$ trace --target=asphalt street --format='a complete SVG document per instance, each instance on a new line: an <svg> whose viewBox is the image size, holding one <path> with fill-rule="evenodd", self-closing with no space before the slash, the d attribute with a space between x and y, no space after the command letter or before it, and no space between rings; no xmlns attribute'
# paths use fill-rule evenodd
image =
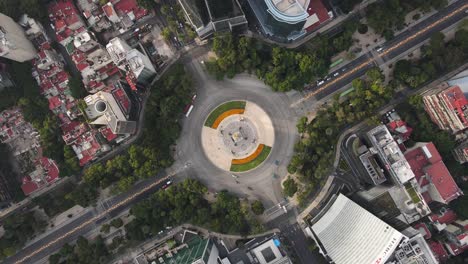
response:
<svg viewBox="0 0 468 264"><path fill-rule="evenodd" d="M193 113L185 122L180 143L178 147L179 156L174 168L183 168L185 163L189 162L193 166L177 172L185 177L197 177L206 184L210 184L214 188L220 189L224 188L232 190L242 196L258 197L263 200L276 201L281 200L281 190L275 175L285 175L284 169L291 154L296 135L295 122L295 113L289 108L290 102L286 95L273 92L261 82L246 75L240 75L233 79L220 82L211 79L201 70L199 61L195 60L188 65L191 71L197 73L196 77L199 85L198 95ZM253 101L263 108L272 117L275 127L275 144L269 157L256 173L246 173L239 176L239 184L235 183L229 173L223 172L209 163L200 147L199 131L207 114L220 103L230 99L243 99ZM125 200L129 201L112 211L110 217L129 208L161 186L157 185L134 197L142 189L156 183L160 177L155 177L139 184L126 193L111 199L91 212L84 214L42 239L26 247L13 256L5 260L4 263L33 263L51 254L80 235L85 235L96 226L96 222L102 222L102 218L110 215L102 215L102 211ZM428 39L432 34L448 27L466 16L465 10L454 15L450 18L419 34L415 32L433 23L438 19L467 4L468 1L464 0L455 3L409 29L408 32L400 34L392 41L383 46L384 50L393 49L382 57L384 61L389 60L408 50L413 46ZM365 71L374 65L374 61L369 61L373 54L369 53L358 58L349 64L332 85L328 85L323 91L318 92L320 87L312 87L313 96L320 98L330 94L347 85L354 79L363 75ZM398 47L392 48L392 44L401 43ZM22 262L17 262L27 256L30 257ZM292 237L300 235L290 231ZM411 37L411 41L400 42ZM307 263L311 263L309 258L305 258ZM366 65L356 69L361 64ZM295 228L285 226L282 228Z"/></svg>
<svg viewBox="0 0 468 264"><path fill-rule="evenodd" d="M442 9L438 12L406 30L398 35L392 40L385 43L382 47L382 58L384 63L404 53L414 46L429 39L432 35L454 24L467 16L466 11L467 0L460 0ZM369 69L379 64L373 59L372 53L368 52L354 60L340 69L328 75L331 76L338 72L338 76L328 81L330 84L324 88L327 82L321 86L312 85L309 97L314 97L317 101L349 85L353 80L362 76ZM464 9L439 23L435 24L433 23L464 7ZM357 69L359 65L363 65L361 68ZM302 103L308 103L306 101Z"/></svg>

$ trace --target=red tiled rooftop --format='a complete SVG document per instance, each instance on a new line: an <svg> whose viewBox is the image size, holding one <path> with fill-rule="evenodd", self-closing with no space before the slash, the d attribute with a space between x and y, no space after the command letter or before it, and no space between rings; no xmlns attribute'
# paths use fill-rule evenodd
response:
<svg viewBox="0 0 468 264"><path fill-rule="evenodd" d="M122 88L120 88L112 91L112 93L114 97L121 107L124 113L128 113L130 109L130 101L125 92Z"/></svg>
<svg viewBox="0 0 468 264"><path fill-rule="evenodd" d="M40 159L40 163L44 170L48 172L47 173L46 179L48 183L50 183L58 179L59 175L59 170L57 164L52 160L45 157L43 157Z"/></svg>
<svg viewBox="0 0 468 264"><path fill-rule="evenodd" d="M425 223L421 222L419 223L418 223L413 226L415 229L419 230L422 235L424 235L424 239L428 240L429 239L433 236L427 227Z"/></svg>
<svg viewBox="0 0 468 264"><path fill-rule="evenodd" d="M422 187L432 183L439 194L442 200L441 202L448 203L458 197L462 194L450 173L443 162L439 153L432 142L420 147L418 147L405 153L405 157L410 165L420 186ZM423 149L425 147L430 155L430 157L427 157ZM431 196L432 200L437 200L440 198ZM420 179L426 175L427 175L428 179Z"/></svg>
<svg viewBox="0 0 468 264"><path fill-rule="evenodd" d="M312 0L314 1L310 1L307 11L310 15L316 14L318 18L319 22L318 22L311 26L305 30L310 31L316 28L319 24L325 22L331 17L328 15L328 11L322 2L322 0Z"/></svg>
<svg viewBox="0 0 468 264"><path fill-rule="evenodd" d="M85 69L89 66L88 63L84 62L80 63L79 62L76 66L79 71L83 71Z"/></svg>
<svg viewBox="0 0 468 264"><path fill-rule="evenodd" d="M66 24L64 20L60 19L59 19L55 21L55 24L56 32L60 32L61 30L65 28Z"/></svg>
<svg viewBox="0 0 468 264"><path fill-rule="evenodd" d="M466 109L467 105L468 105L468 101L459 86L453 86L441 92L440 95L443 99L448 107L453 110L455 110L458 114L458 116L462 122L466 125L468 125L467 117L465 116L464 109Z"/></svg>
<svg viewBox="0 0 468 264"><path fill-rule="evenodd" d="M110 142L116 138L117 138L117 135L113 133L112 132L110 128L111 127L106 127L100 130L101 134L105 137L108 142Z"/></svg>
<svg viewBox="0 0 468 264"><path fill-rule="evenodd" d="M53 96L55 97L52 97L48 99L49 103L49 109L52 110L60 106L61 106L61 102L58 96Z"/></svg>
<svg viewBox="0 0 468 264"><path fill-rule="evenodd" d="M102 8L107 17L111 17L113 14L113 10L112 6L105 4L107 5L103 5Z"/></svg>
<svg viewBox="0 0 468 264"><path fill-rule="evenodd" d="M21 187L22 190L25 195L29 195L38 189L39 189L39 186L28 177L24 177L23 180Z"/></svg>
<svg viewBox="0 0 468 264"><path fill-rule="evenodd" d="M439 242L433 241L429 241L428 243L431 250L435 255L439 262L445 262L448 258L448 254L443 245Z"/></svg>
<svg viewBox="0 0 468 264"><path fill-rule="evenodd" d="M429 219L433 222L438 222L441 224L448 224L452 223L457 220L457 216L454 211L450 210L452 209L447 209L444 214L441 215L434 213L429 216Z"/></svg>

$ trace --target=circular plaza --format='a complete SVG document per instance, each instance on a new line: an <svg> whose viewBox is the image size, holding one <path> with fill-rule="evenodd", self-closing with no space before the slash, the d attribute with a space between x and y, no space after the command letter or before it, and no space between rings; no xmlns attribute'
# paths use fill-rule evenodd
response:
<svg viewBox="0 0 468 264"><path fill-rule="evenodd" d="M269 155L273 146L274 140L274 130L272 122L270 118L264 110L254 103L247 101L228 101L219 105L210 112L205 121L202 129L201 138L203 149L206 155L213 164L222 170L236 172L243 172L253 170L265 161Z"/></svg>

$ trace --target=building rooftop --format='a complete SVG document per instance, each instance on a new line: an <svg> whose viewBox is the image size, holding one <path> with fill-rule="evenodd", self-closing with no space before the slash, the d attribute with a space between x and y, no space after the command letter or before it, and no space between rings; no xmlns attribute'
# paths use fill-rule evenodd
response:
<svg viewBox="0 0 468 264"><path fill-rule="evenodd" d="M291 262L288 256L282 253L280 249L281 241L277 238L272 238L250 250L250 252L254 257L259 264L290 264Z"/></svg>
<svg viewBox="0 0 468 264"><path fill-rule="evenodd" d="M414 172L416 179L422 190L429 193L424 197L431 200L425 202L437 201L446 204L464 194L459 188L445 165L439 153L432 142L428 143L420 144L405 153L405 157L409 163L413 172Z"/></svg>
<svg viewBox="0 0 468 264"><path fill-rule="evenodd" d="M306 20L309 15L307 11L310 0L264 0L268 7L269 12L273 15L278 19L285 22L296 23L300 21Z"/></svg>
<svg viewBox="0 0 468 264"><path fill-rule="evenodd" d="M328 210L311 228L328 256L335 264L384 263L389 258L400 242L405 236L340 193L336 199Z"/></svg>
<svg viewBox="0 0 468 264"><path fill-rule="evenodd" d="M398 145L395 141L385 125L380 125L367 132L367 134L373 146L376 150L385 167L395 181L400 185L405 183L414 177L414 173L412 171L410 166L406 160Z"/></svg>

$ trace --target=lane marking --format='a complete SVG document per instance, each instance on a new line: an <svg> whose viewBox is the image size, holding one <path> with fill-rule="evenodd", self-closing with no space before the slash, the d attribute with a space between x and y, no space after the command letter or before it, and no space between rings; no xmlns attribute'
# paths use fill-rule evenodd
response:
<svg viewBox="0 0 468 264"><path fill-rule="evenodd" d="M390 47L381 53L378 54L379 58L384 56L421 35L450 18L459 13L464 11L468 6L468 4L466 4L461 7L451 12L447 15L436 21L405 39L401 41ZM320 88L308 94L299 100L291 104L290 107L294 107L319 93L328 88L332 85L345 78L367 66L368 64L373 63L376 59L370 58L353 69L345 73L339 77L325 84Z"/></svg>

